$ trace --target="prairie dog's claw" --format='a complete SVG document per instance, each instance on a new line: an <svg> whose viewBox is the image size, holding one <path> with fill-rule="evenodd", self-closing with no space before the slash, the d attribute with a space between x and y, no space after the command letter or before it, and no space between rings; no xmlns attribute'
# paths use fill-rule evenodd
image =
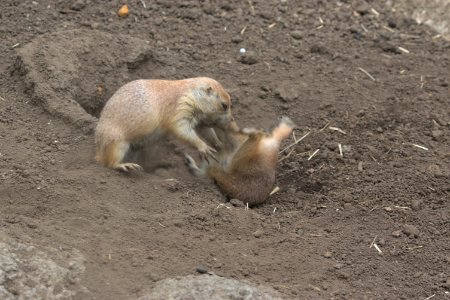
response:
<svg viewBox="0 0 450 300"><path fill-rule="evenodd" d="M128 173L131 171L142 171L143 169L140 165L133 163L121 163L123 164L119 164L116 168L117 170L122 171Z"/></svg>
<svg viewBox="0 0 450 300"><path fill-rule="evenodd" d="M214 154L214 153L218 152L213 148L208 146L207 147L205 150L201 150L200 152L200 156L202 160L206 160L208 163L209 165L209 161L208 157L214 159L217 163L218 161Z"/></svg>

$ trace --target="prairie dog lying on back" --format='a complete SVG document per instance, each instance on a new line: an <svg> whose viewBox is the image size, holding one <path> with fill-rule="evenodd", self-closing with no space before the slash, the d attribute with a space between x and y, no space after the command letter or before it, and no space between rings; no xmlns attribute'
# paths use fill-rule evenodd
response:
<svg viewBox="0 0 450 300"><path fill-rule="evenodd" d="M157 134L170 134L182 141L195 147L203 157L212 156L214 151L200 136L213 145L220 145L213 128L215 127L227 130L233 120L231 112L231 100L229 95L221 85L214 79L203 77L180 80L136 80L124 85L108 100L101 113L95 132L96 160L107 167L124 171L137 170L142 169L140 165L133 163L123 163L122 160L132 144L136 143L149 136Z"/></svg>
<svg viewBox="0 0 450 300"><path fill-rule="evenodd" d="M224 149L218 153L219 162L215 162L208 164L203 160L199 168L193 158L185 154L187 164L192 174L202 177L206 176L212 178L226 196L232 198L236 198L251 206L263 203L269 196L274 184L276 167L280 145L282 140L286 139L291 133L295 126L293 122L287 117L283 117L277 127L273 129L271 133L267 133L253 129L243 129L239 132L229 134L224 142Z"/></svg>

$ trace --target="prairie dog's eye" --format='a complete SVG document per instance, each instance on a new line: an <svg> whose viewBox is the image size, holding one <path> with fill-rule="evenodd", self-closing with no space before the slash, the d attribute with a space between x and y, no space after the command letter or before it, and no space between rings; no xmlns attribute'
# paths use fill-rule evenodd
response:
<svg viewBox="0 0 450 300"><path fill-rule="evenodd" d="M229 109L228 108L228 104L227 103L223 103L222 101L222 108L225 110Z"/></svg>

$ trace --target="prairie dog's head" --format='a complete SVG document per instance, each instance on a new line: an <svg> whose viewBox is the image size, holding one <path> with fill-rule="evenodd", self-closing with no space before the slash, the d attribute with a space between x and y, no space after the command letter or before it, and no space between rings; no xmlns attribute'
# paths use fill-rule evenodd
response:
<svg viewBox="0 0 450 300"><path fill-rule="evenodd" d="M198 117L201 123L208 126L216 126L222 128L227 128L233 120L231 109L231 97L217 81L209 79L193 90L194 97L197 101Z"/></svg>

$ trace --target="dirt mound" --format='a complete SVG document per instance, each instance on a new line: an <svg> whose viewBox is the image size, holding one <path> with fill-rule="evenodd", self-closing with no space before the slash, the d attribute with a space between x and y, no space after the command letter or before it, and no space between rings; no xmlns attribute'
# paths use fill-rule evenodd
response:
<svg viewBox="0 0 450 300"><path fill-rule="evenodd" d="M138 68L147 68L154 71L157 64L154 60L150 46L143 40L120 34L116 35L94 30L83 29L79 30L69 30L52 33L39 36L18 51L18 59L16 63L16 69L18 73L25 76L24 84L35 100L51 113L66 119L82 128L91 128L96 119L88 115L89 114L97 118L105 102L120 86L134 78Z"/></svg>

